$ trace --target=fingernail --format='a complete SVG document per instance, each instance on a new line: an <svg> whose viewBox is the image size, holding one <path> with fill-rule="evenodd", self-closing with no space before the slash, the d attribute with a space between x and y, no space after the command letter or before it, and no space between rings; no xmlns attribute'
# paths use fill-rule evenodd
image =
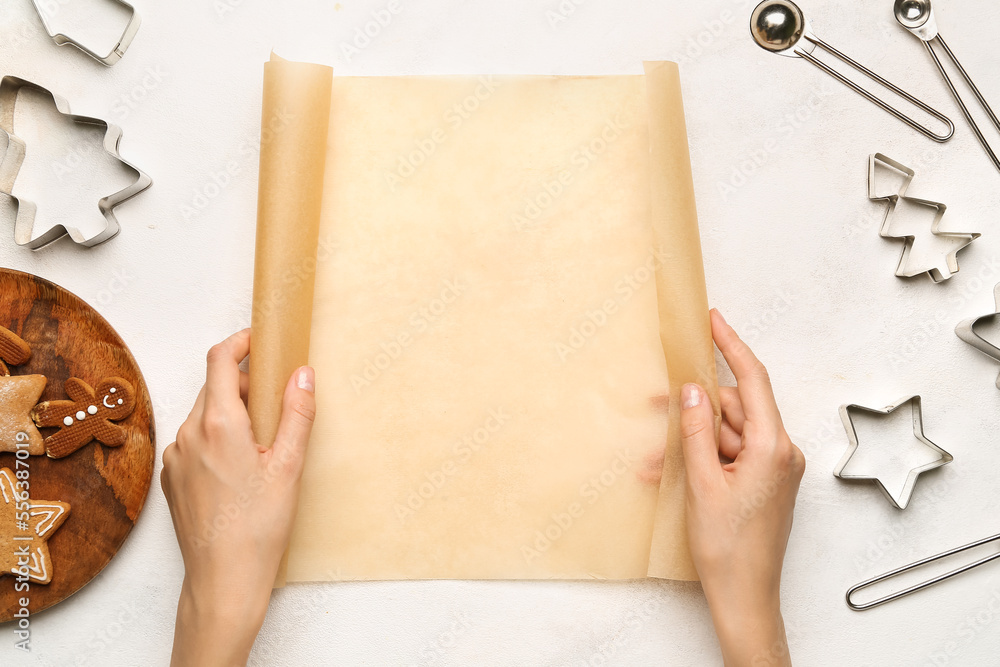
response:
<svg viewBox="0 0 1000 667"><path fill-rule="evenodd" d="M296 380L296 384L298 388L314 393L315 373L313 368L307 366L299 369Z"/></svg>
<svg viewBox="0 0 1000 667"><path fill-rule="evenodd" d="M699 406L701 402L701 391L699 386L695 384L685 384L682 389L682 405L683 409L688 409Z"/></svg>
<svg viewBox="0 0 1000 667"><path fill-rule="evenodd" d="M728 323L725 318L719 310L718 308L713 308L712 310L716 313L723 322L728 324Z"/></svg>

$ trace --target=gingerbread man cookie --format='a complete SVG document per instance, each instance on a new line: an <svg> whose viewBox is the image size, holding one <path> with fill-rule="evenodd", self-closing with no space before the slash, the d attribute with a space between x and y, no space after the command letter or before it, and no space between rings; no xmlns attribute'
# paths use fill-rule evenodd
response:
<svg viewBox="0 0 1000 667"><path fill-rule="evenodd" d="M29 345L12 331L0 326L0 376L9 376L10 374L7 364L14 365L21 365L27 362L31 356L31 351Z"/></svg>
<svg viewBox="0 0 1000 667"><path fill-rule="evenodd" d="M132 384L121 378L113 377L102 380L96 391L84 381L77 378L69 378L65 384L66 393L71 400L50 401L37 405L32 412L32 418L39 427L59 427L60 431L44 440L47 455L51 458L62 458L76 451L93 440L114 447L120 446L126 442L126 432L122 427L111 422L124 420L131 415L135 407L135 392Z"/></svg>
<svg viewBox="0 0 1000 667"><path fill-rule="evenodd" d="M40 584L50 584L53 575L48 546L49 537L65 522L71 507L65 502L28 499L28 494L12 470L3 467L0 471L0 576L7 574L16 575L20 581L27 579Z"/></svg>

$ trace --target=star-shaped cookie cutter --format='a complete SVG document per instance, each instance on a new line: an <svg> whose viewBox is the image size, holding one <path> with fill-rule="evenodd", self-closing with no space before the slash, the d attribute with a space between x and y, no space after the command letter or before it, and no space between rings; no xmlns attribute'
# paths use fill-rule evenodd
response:
<svg viewBox="0 0 1000 667"><path fill-rule="evenodd" d="M901 510L907 507L917 479L920 474L940 467L952 461L954 457L924 436L922 423L921 400L920 395L913 395L902 399L882 410L854 404L840 406L840 414L849 439L849 447L834 470L834 476L847 480L873 480L894 506ZM872 415L883 416L889 415L897 409L908 404L911 406L913 434L916 439L941 455L939 459L914 468L910 470L905 483L898 497L893 496L882 481L876 476L848 474L843 472L859 446L857 434L851 415L852 411L865 412Z"/></svg>
<svg viewBox="0 0 1000 667"><path fill-rule="evenodd" d="M990 343L975 332L975 326L985 320L991 320L1000 315L1000 282L994 288L995 311L985 315L964 320L957 325L955 331L958 337L964 342L1000 363L1000 348ZM1000 389L1000 376L999 374L995 385Z"/></svg>
<svg viewBox="0 0 1000 667"><path fill-rule="evenodd" d="M868 198L873 201L887 201L889 205L879 231L880 237L891 239L904 239L905 243L895 274L899 277L912 277L926 272L936 284L946 280L959 271L957 253L966 247L981 235L980 233L943 232L938 229L947 207L941 203L906 196L906 191L915 174L914 170L880 153L869 156ZM945 238L964 239L964 243L946 255L947 275L938 268L911 267L910 256L915 237L911 235L896 236L889 232L894 212L899 200L936 209L936 214L930 230L932 235ZM879 164L904 174L904 180L897 193L890 195L880 194L876 186L875 169Z"/></svg>
<svg viewBox="0 0 1000 667"><path fill-rule="evenodd" d="M141 17L132 5L122 0L109 0L125 7L130 13L130 18L122 34L117 43L106 56L102 56L87 47L75 39L70 37L63 33L57 33L52 29L38 0L31 0L46 32L58 46L70 45L75 47L94 59L109 67L117 63L124 55L139 30L141 23Z"/></svg>
<svg viewBox="0 0 1000 667"><path fill-rule="evenodd" d="M38 250L68 235L75 243L87 247L95 246L116 237L120 231L120 226L113 212L114 208L137 195L153 184L149 176L122 158L119 149L122 136L121 129L103 120L72 114L67 101L37 84L15 77L7 76L0 79L0 132L7 138L7 148L0 161L0 193L7 195L14 201L17 209L15 224L15 242L20 246ZM51 97L58 112L78 123L105 128L103 148L111 155L136 174L137 180L127 188L99 200L98 206L107 222L105 229L96 235L87 236L79 228L64 224L57 224L36 235L35 228L36 205L30 201L19 199L13 195L14 183L26 154L26 144L14 134L14 114L19 92L23 88L31 88Z"/></svg>

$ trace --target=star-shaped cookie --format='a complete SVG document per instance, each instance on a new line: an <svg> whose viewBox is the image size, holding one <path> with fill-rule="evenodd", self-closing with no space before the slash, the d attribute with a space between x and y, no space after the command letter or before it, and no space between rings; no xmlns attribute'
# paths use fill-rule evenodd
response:
<svg viewBox="0 0 1000 667"><path fill-rule="evenodd" d="M918 476L922 473L942 466L952 461L954 457L926 438L923 432L920 396L914 395L902 399L893 405L881 410L853 404L841 406L840 412L849 440L849 447L835 469L833 474L842 479L856 479L873 480L896 508L905 509L909 502ZM897 495L892 494L883 479L877 475L845 473L845 469L859 447L857 432L851 413L861 412L877 416L887 416L899 408L907 405L911 406L913 436L921 443L939 455L935 460L911 468L903 486Z"/></svg>
<svg viewBox="0 0 1000 667"><path fill-rule="evenodd" d="M28 375L24 376L0 376L0 452L15 452L26 449L29 455L42 455L46 454L44 440L33 420L31 415L46 386L46 377L39 375Z"/></svg>
<svg viewBox="0 0 1000 667"><path fill-rule="evenodd" d="M1000 348L986 340L975 331L975 327L981 322L994 319L1000 315L1000 282L994 287L994 298L996 306L994 312L978 317L967 319L958 324L956 328L956 333L960 339L995 360L1000 362ZM1000 376L997 377L996 386L1000 389Z"/></svg>
<svg viewBox="0 0 1000 667"><path fill-rule="evenodd" d="M915 174L914 170L877 152L869 157L869 199L876 201L885 201L889 204L879 232L883 238L904 239L904 248L894 275L901 277L912 277L926 272L935 283L946 280L959 271L957 253L979 237L980 233L941 232L939 228L947 208L944 204L906 196L906 191ZM922 215L929 221L930 235L918 238L911 234L893 232L894 213L907 208L911 215ZM891 188L875 176L878 165L902 175L903 179L898 188ZM920 248L923 252L914 253L915 246ZM921 258L934 255L934 260Z"/></svg>
<svg viewBox="0 0 1000 667"><path fill-rule="evenodd" d="M70 510L70 504L57 501L29 500L27 512L19 511L17 505L23 495L18 486L13 471L3 467L0 471L0 576L11 574L42 584L51 583L53 570L47 542L53 533L65 522Z"/></svg>

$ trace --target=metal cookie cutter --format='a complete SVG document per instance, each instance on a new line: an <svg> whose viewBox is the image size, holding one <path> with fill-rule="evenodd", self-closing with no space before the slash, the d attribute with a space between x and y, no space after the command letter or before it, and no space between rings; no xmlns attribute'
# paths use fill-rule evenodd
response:
<svg viewBox="0 0 1000 667"><path fill-rule="evenodd" d="M103 243L115 237L120 231L120 226L113 212L114 208L137 195L153 184L149 176L122 158L119 152L119 146L122 136L121 129L102 120L72 114L67 101L36 84L14 77L7 76L0 79L0 132L7 137L7 148L0 161L0 193L9 196L16 203L15 240L18 245L34 250L38 250L67 235L77 244L90 247ZM107 222L105 229L96 235L88 237L76 227L58 224L36 234L34 222L37 208L35 204L26 200L20 200L13 195L14 183L26 154L26 144L14 134L14 115L18 94L22 88L31 88L51 97L58 111L75 122L106 128L103 145L105 150L137 175L137 180L127 188L99 200L98 206Z"/></svg>
<svg viewBox="0 0 1000 667"><path fill-rule="evenodd" d="M801 9L792 0L763 0L751 14L750 25L751 35L756 43L765 50L782 56L803 58L832 76L889 113L934 141L946 142L953 136L955 128L953 122L946 116L831 46L814 34ZM864 75L900 96L948 126L947 134L938 135L812 55L816 45ZM810 44L799 47L803 39Z"/></svg>
<svg viewBox="0 0 1000 667"><path fill-rule="evenodd" d="M927 272L935 284L944 281L959 271L957 253L981 235L977 233L939 232L940 224L947 208L944 204L906 196L906 191L916 172L880 153L876 153L869 158L868 193L869 199L876 201L887 201L889 205L879 231L881 237L891 239L905 239L904 248L895 275L901 277L911 277ZM944 256L944 263L931 267L915 263L910 256L916 238L911 235L895 235L890 232L893 216L900 200L912 205L927 207L936 211L930 231L933 236L941 238L954 239L951 243L952 247ZM877 186L875 171L878 164L900 173L904 176L904 180L897 193L890 195L884 195Z"/></svg>
<svg viewBox="0 0 1000 667"><path fill-rule="evenodd" d="M855 611L863 611L892 601L936 584L1000 558L1000 552L989 555L940 575L901 590L865 603L857 603L853 601L854 593L899 575L940 560L1000 540L1000 535L994 535L906 565L858 584L849 589L846 596L848 606Z"/></svg>
<svg viewBox="0 0 1000 667"><path fill-rule="evenodd" d="M107 66L113 66L122 58L139 30L141 23L141 17L132 5L122 0L108 0L124 6L130 13L130 18L121 37L109 53L105 56L101 56L88 48L78 41L62 33L55 33L48 22L38 0L31 1L46 31L56 44L60 46L68 44L75 47Z"/></svg>
<svg viewBox="0 0 1000 667"><path fill-rule="evenodd" d="M895 0L894 13L898 23L921 40L932 58L978 139L995 166L1000 170L1000 160L989 144L976 123L933 47L932 42L936 39L959 72L996 128L1000 131L1000 121L970 77L939 33L930 0Z"/></svg>
<svg viewBox="0 0 1000 667"><path fill-rule="evenodd" d="M953 461L953 456L925 437L923 431L920 395L914 395L902 399L882 410L854 404L840 406L840 414L849 439L849 447L836 467L833 474L840 479L851 480L859 479L873 480L894 506L901 510L907 507L918 476L922 473L942 466ZM897 409L909 404L911 407L913 434L917 440L941 455L937 460L914 468L910 470L905 483L898 497L893 496L882 481L877 476L844 473L845 468L859 447L856 429L851 416L852 412L863 412L874 415L889 415Z"/></svg>
<svg viewBox="0 0 1000 667"><path fill-rule="evenodd" d="M955 331L960 339L995 360L1000 362L1000 348L990 343L980 336L975 330L976 325L985 320L992 320L1000 314L1000 282L994 287L995 312L983 316L967 319L958 324ZM997 377L996 386L1000 389L1000 376Z"/></svg>

